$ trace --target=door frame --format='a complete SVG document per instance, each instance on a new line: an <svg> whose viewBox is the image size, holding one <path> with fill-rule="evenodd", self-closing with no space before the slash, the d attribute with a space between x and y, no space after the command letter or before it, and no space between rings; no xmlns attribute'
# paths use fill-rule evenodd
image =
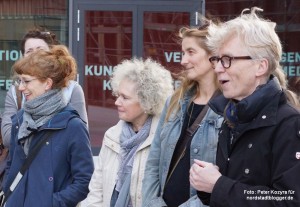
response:
<svg viewBox="0 0 300 207"><path fill-rule="evenodd" d="M132 56L142 57L143 53L143 29L138 32L138 28L143 28L143 15L144 11L155 11L160 12L164 11L185 12L190 12L191 19L190 20L190 26L197 26L197 12L204 12L205 1L193 0L179 0L175 1L163 0L127 0L123 1L117 0L110 0L109 2L106 0L69 0L69 15L69 46L70 50L77 61L79 78L78 79L79 84L83 86L84 58L84 41L85 37L84 28L85 17L84 12L87 11L133 11L133 17L132 21L133 29L132 39L138 41L132 41Z"/></svg>
<svg viewBox="0 0 300 207"><path fill-rule="evenodd" d="M190 12L190 26L196 26L196 11L202 11L204 1L186 0L169 1L167 0L126 0L122 1L110 0L109 2L106 0L70 0L69 15L69 47L72 54L77 61L79 78L78 79L79 84L83 87L87 84L84 83L84 68L85 61L84 57L85 47L85 14L86 11L132 11L132 56L142 57L144 49L143 46L144 16L144 12ZM92 147L93 155L98 155L100 148Z"/></svg>

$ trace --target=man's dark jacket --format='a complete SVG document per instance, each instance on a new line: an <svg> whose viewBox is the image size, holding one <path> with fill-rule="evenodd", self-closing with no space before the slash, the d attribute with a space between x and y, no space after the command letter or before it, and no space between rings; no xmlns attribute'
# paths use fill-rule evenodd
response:
<svg viewBox="0 0 300 207"><path fill-rule="evenodd" d="M267 84L261 86L252 94L236 104L236 110L238 123L234 130L230 129L225 120L219 133L219 141L217 151L216 165L218 166L222 175L216 183L211 194L207 194L199 191L197 195L201 198L202 202L212 207L249 206L300 206L300 116L299 111L287 103L286 97L279 84L277 79L272 77ZM209 104L212 109L217 113L222 114L229 100L222 95L212 100Z"/></svg>

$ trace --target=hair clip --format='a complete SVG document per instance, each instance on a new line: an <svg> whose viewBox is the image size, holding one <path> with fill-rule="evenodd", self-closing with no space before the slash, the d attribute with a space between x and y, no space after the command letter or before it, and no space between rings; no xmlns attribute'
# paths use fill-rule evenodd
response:
<svg viewBox="0 0 300 207"><path fill-rule="evenodd" d="M50 32L40 32L42 36L43 35L50 35Z"/></svg>

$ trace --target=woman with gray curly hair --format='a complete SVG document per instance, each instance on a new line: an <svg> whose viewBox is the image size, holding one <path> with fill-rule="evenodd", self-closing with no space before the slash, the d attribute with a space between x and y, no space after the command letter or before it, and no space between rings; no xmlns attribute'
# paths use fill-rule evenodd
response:
<svg viewBox="0 0 300 207"><path fill-rule="evenodd" d="M111 83L113 94L117 97L115 104L117 107L120 120L117 124L106 131L96 167L89 186L90 192L87 198L87 203L89 207L98 206L117 206L121 207L134 206L142 206L142 198L141 193L144 174L145 166L149 151L158 123L159 117L167 97L171 95L173 91L173 82L170 72L158 63L150 59L145 60L134 58L133 59L124 61L120 64L116 66L111 79Z"/></svg>

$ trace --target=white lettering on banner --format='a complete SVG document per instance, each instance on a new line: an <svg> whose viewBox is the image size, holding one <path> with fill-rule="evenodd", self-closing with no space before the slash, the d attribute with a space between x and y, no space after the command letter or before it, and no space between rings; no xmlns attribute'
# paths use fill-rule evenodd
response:
<svg viewBox="0 0 300 207"><path fill-rule="evenodd" d="M111 84L110 86L111 81L109 80L103 80L103 90L112 90L111 88Z"/></svg>
<svg viewBox="0 0 300 207"><path fill-rule="evenodd" d="M104 76L108 77L107 79L111 76L113 72L114 66L100 65L85 65L85 76L95 76L99 77L100 76ZM105 80L105 78L102 83L103 89L103 91L110 90L112 90L110 85L111 81L109 80Z"/></svg>
<svg viewBox="0 0 300 207"><path fill-rule="evenodd" d="M167 62L171 62L173 59L173 62L181 62L181 58L182 56L181 52L164 52L165 57Z"/></svg>
<svg viewBox="0 0 300 207"><path fill-rule="evenodd" d="M14 50L8 51L10 50L0 50L0 61L15 61L22 57L21 51Z"/></svg>
<svg viewBox="0 0 300 207"><path fill-rule="evenodd" d="M300 77L300 53L298 52L286 52L282 54L281 64L285 74L289 77L296 77L294 76Z"/></svg>
<svg viewBox="0 0 300 207"><path fill-rule="evenodd" d="M282 54L282 60L280 61L285 62L293 63L296 62L300 62L300 53L298 52L287 52Z"/></svg>
<svg viewBox="0 0 300 207"><path fill-rule="evenodd" d="M12 84L12 80L7 79L5 80L0 80L0 87L5 87L5 90L8 90Z"/></svg>
<svg viewBox="0 0 300 207"><path fill-rule="evenodd" d="M99 65L85 65L85 75L88 76L86 75L95 76L111 76L113 71L113 66L109 66L103 65L105 66Z"/></svg>
<svg viewBox="0 0 300 207"><path fill-rule="evenodd" d="M300 66L283 66L284 73L289 77L299 76L300 78Z"/></svg>

